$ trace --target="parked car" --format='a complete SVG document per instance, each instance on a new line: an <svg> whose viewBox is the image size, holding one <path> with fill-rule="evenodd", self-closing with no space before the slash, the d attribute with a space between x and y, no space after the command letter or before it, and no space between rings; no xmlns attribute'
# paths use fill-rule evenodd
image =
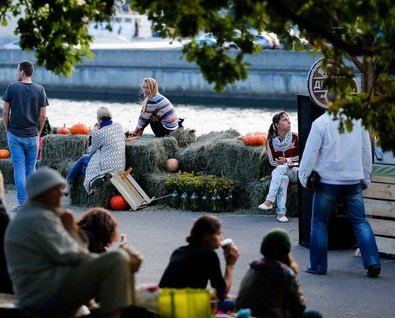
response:
<svg viewBox="0 0 395 318"><path fill-rule="evenodd" d="M295 49L295 42L299 42L299 47L302 47L306 49L310 49L313 47L312 46L306 38L301 38L298 30L295 31L293 28L290 28L288 32L289 32L290 37L294 39L293 40L292 43L288 42L288 40L287 39L283 39L279 42L281 42L281 48L285 49L284 48L289 45L289 46L292 45L292 49Z"/></svg>
<svg viewBox="0 0 395 318"><path fill-rule="evenodd" d="M215 46L217 43L217 36L212 33L207 33L202 37L197 39L196 42L199 46L203 46L205 44L209 46ZM238 50L239 48L235 42L231 41L225 41L223 45L223 48L227 50Z"/></svg>
<svg viewBox="0 0 395 318"><path fill-rule="evenodd" d="M281 47L280 42L276 34L263 31L259 34L254 35L253 40L254 38L254 42L262 48L265 49L278 49Z"/></svg>

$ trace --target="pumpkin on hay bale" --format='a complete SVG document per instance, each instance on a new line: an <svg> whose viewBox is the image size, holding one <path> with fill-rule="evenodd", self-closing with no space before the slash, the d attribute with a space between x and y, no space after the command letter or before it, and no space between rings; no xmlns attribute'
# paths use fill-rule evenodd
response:
<svg viewBox="0 0 395 318"><path fill-rule="evenodd" d="M252 146L264 146L267 140L267 133L261 132L254 132L252 133L247 133L246 135L241 138L245 144L245 145Z"/></svg>
<svg viewBox="0 0 395 318"><path fill-rule="evenodd" d="M122 195L115 195L111 197L110 202L111 209L116 211L127 210L129 207L129 205L123 197Z"/></svg>
<svg viewBox="0 0 395 318"><path fill-rule="evenodd" d="M6 159L10 157L10 153L9 150L5 149L0 149L0 159Z"/></svg>
<svg viewBox="0 0 395 318"><path fill-rule="evenodd" d="M64 124L64 126L57 129L57 134L66 134L66 135L70 134L70 130L66 127L66 124Z"/></svg>
<svg viewBox="0 0 395 318"><path fill-rule="evenodd" d="M70 128L70 132L73 136L74 135L78 134L87 135L89 130L87 126L86 125L82 123L79 123L74 125Z"/></svg>
<svg viewBox="0 0 395 318"><path fill-rule="evenodd" d="M174 173L179 171L179 163L177 159L173 158L168 158L170 159L166 160L166 170L169 172Z"/></svg>

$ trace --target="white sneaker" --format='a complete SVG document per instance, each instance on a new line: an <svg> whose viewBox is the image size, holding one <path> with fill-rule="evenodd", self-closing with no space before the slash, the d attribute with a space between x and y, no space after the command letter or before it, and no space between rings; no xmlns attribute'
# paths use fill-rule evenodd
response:
<svg viewBox="0 0 395 318"><path fill-rule="evenodd" d="M281 216L279 215L278 214L276 218L278 222L283 223L287 223L289 221L287 217L284 215Z"/></svg>
<svg viewBox="0 0 395 318"><path fill-rule="evenodd" d="M269 206L268 206L263 203L259 205L258 208L259 209L267 211L267 210L271 210L273 208L273 204L272 204Z"/></svg>
<svg viewBox="0 0 395 318"><path fill-rule="evenodd" d="M18 212L19 208L20 210L21 205L17 205L17 206L12 207L11 212Z"/></svg>

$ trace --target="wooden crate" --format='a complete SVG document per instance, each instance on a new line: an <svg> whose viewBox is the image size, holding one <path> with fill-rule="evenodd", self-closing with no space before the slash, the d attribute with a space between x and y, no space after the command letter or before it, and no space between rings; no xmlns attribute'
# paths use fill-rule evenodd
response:
<svg viewBox="0 0 395 318"><path fill-rule="evenodd" d="M129 204L134 211L138 209L138 208L142 206L147 205L152 202L154 198L149 198L148 196L130 174L132 172L132 168L130 168L126 171L123 171L113 175L113 176L110 180L111 182L117 189L124 198Z"/></svg>
<svg viewBox="0 0 395 318"><path fill-rule="evenodd" d="M391 254L395 255L395 177L391 176L372 175L372 183L370 187L363 192L367 219L371 225L375 235L378 248L381 253Z"/></svg>

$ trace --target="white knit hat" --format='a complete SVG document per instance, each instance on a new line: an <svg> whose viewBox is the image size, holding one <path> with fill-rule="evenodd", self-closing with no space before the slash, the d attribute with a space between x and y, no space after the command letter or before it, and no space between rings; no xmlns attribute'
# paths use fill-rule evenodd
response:
<svg viewBox="0 0 395 318"><path fill-rule="evenodd" d="M33 198L42 193L58 185L66 185L67 182L57 171L47 167L43 167L38 169L32 174L28 178L26 184L26 189L29 199Z"/></svg>

